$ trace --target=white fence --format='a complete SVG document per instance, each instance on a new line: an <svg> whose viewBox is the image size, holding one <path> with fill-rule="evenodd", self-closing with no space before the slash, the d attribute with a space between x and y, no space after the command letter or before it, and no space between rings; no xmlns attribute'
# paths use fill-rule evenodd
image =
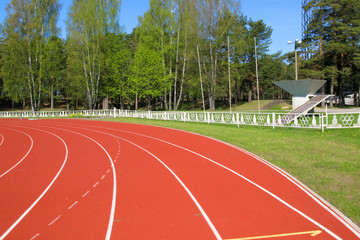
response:
<svg viewBox="0 0 360 240"><path fill-rule="evenodd" d="M67 111L43 111L34 113L29 111L19 112L0 112L0 118L51 118L60 117L64 118L69 117L73 117L77 118L84 117L124 117L161 120L168 120L188 122L197 122L225 124L244 125L276 127L310 128L315 128L324 130L326 128L360 128L360 113L338 113L324 114L318 113L302 115L298 118L293 115L284 113L271 113L231 112L206 112L154 111L144 111L122 110L114 109L112 110L89 110Z"/></svg>

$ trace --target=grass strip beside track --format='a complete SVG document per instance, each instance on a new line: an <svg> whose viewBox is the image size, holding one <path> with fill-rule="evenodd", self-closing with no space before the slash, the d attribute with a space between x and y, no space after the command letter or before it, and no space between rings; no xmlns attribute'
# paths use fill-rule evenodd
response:
<svg viewBox="0 0 360 240"><path fill-rule="evenodd" d="M359 172L360 166L360 129L350 129L328 130L322 133L320 130L304 129L278 128L274 129L265 127L243 126L237 127L233 125L228 125L181 122L120 118L107 120L131 123L152 125L179 129L204 135L218 139L240 147L261 157L283 169L298 179L337 208L358 225L360 225L360 176Z"/></svg>

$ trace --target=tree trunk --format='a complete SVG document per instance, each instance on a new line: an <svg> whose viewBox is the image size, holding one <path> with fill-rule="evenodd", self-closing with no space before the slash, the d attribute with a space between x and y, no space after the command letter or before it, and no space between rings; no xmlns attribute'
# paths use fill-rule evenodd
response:
<svg viewBox="0 0 360 240"><path fill-rule="evenodd" d="M199 69L199 73L201 88L202 99L203 105L203 109L205 113L205 108L203 88L202 80L201 69L201 62L199 50L199 45L197 45L197 51L198 61Z"/></svg>
<svg viewBox="0 0 360 240"><path fill-rule="evenodd" d="M330 81L330 95L334 95L334 84L332 78ZM330 97L330 102L329 107L333 107L334 105L333 106L334 97L332 97L334 96Z"/></svg>
<svg viewBox="0 0 360 240"><path fill-rule="evenodd" d="M120 100L119 98L120 102L120 109L123 110L124 108L124 97L120 96Z"/></svg>
<svg viewBox="0 0 360 240"><path fill-rule="evenodd" d="M215 75L215 71L214 60L212 46L212 42L210 39L210 55L211 69L210 84L209 101L209 106L210 110L215 110Z"/></svg>
<svg viewBox="0 0 360 240"><path fill-rule="evenodd" d="M147 110L150 111L151 111L152 107L151 109L151 97L149 96L146 97L147 103Z"/></svg>
<svg viewBox="0 0 360 240"><path fill-rule="evenodd" d="M250 88L248 94L248 103L251 104L252 100L252 88Z"/></svg>
<svg viewBox="0 0 360 240"><path fill-rule="evenodd" d="M322 88L322 95L325 95L325 85L323 85ZM325 108L326 103L324 100L321 104L321 108Z"/></svg>
<svg viewBox="0 0 360 240"><path fill-rule="evenodd" d="M138 108L138 93L136 93L135 100L135 110L139 109Z"/></svg>
<svg viewBox="0 0 360 240"><path fill-rule="evenodd" d="M185 77L186 63L187 58L186 57L186 48L185 46L185 50L183 58L183 64L182 75L180 87L179 96L177 100L175 110L177 110L180 104L181 98L182 98L183 86Z"/></svg>
<svg viewBox="0 0 360 240"><path fill-rule="evenodd" d="M36 102L34 102L34 91L33 93L34 87L34 83L32 71L32 67L31 52L31 47L30 42L29 40L28 47L28 67L27 74L28 82L29 92L30 102L31 108L33 113L35 113L36 109L35 104L36 106Z"/></svg>
<svg viewBox="0 0 360 240"><path fill-rule="evenodd" d="M53 110L54 106L54 92L53 88L54 82L53 84L54 80L53 82L53 77L51 77L51 85L50 94L51 100L50 98L51 106L51 110Z"/></svg>
<svg viewBox="0 0 360 240"><path fill-rule="evenodd" d="M179 50L180 32L180 20L179 22L177 38L176 51L175 68L174 86L174 110L176 110L178 109L177 98L177 80L178 72L179 54ZM186 41L186 35L185 37L185 43ZM181 97L182 96L178 97L181 98ZM185 47L186 49L186 46Z"/></svg>
<svg viewBox="0 0 360 240"><path fill-rule="evenodd" d="M164 75L164 79L166 79L166 67L165 63L164 48L164 29L162 29L161 34L161 47L162 57L163 69ZM164 92L165 97L164 98L165 110L169 109L168 108L167 97L166 98L167 94L167 90L165 88L165 94ZM166 84L166 80L164 80L165 82Z"/></svg>
<svg viewBox="0 0 360 240"><path fill-rule="evenodd" d="M103 109L102 107L103 110L108 110L109 108L108 104L109 106L109 99L107 95L103 100L103 105L102 103L103 107L102 105Z"/></svg>

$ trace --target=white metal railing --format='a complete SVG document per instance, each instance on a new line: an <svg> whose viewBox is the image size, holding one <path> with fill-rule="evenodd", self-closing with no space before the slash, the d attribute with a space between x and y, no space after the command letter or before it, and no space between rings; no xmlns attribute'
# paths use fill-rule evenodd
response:
<svg viewBox="0 0 360 240"><path fill-rule="evenodd" d="M360 126L360 113L335 113L331 114L326 114L326 128L359 128Z"/></svg>
<svg viewBox="0 0 360 240"><path fill-rule="evenodd" d="M285 113L262 113L240 112L197 112L175 111L148 111L120 110L115 108L111 110L80 110L58 111L44 111L38 112L24 111L0 112L0 118L53 118L57 117L66 118L74 117L78 118L83 117L124 117L161 120L168 120L188 122L195 122L214 123L225 124L244 125L276 127L311 128L315 128L324 130L324 128L360 128L360 113L325 113L327 114L317 113L307 114L299 116Z"/></svg>
<svg viewBox="0 0 360 240"><path fill-rule="evenodd" d="M283 113L247 113L235 112L231 113L227 112L169 112L131 111L119 111L117 116L124 117L130 117L148 119L169 120L189 122L219 123L222 124L249 125L256 126L283 127L315 128L321 128L324 126L323 121L324 123L323 115L319 114L309 114L295 118L289 114ZM289 121L290 118L293 121Z"/></svg>

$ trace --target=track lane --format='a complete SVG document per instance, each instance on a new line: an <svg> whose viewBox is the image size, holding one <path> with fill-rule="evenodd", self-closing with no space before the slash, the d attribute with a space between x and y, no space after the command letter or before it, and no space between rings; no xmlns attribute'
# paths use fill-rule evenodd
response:
<svg viewBox="0 0 360 240"><path fill-rule="evenodd" d="M117 207L114 225L115 225L112 236L115 239L138 239L146 237L152 239L221 239L216 230L205 221L203 216L207 214L201 208L186 187L168 167L158 158L149 151L130 141L119 136L115 136L111 133L74 126L73 131L86 131L88 135L99 134L112 136L121 141L122 149L116 172L119 172L119 190L117 202L121 203ZM69 128L70 125L61 125L65 128ZM101 142L103 137L97 139Z"/></svg>
<svg viewBox="0 0 360 240"><path fill-rule="evenodd" d="M330 207L321 199L284 172L261 159L257 158L247 152L227 144L222 143L216 140L190 133L191 137L198 138L198 140L188 141L189 133L169 129L130 124L121 124L103 123L102 127L113 127L110 125L116 125L116 130L129 131L130 130L143 136L150 131L149 128L154 128L152 131L153 133L150 138L154 139L154 136L168 140L175 141L190 149L194 148L199 152L207 155L211 154L213 158L220 162L230 166L243 173L246 168L245 175L251 172L251 177L262 185L270 187L274 192L289 202L316 221L323 224L329 231L340 232L344 239L359 239L359 231L350 223ZM226 146L224 151L213 151L219 143ZM248 165L239 165L245 158L249 161L245 161ZM228 155L233 152L236 158L231 159ZM318 205L314 211L314 201L316 201L315 205L323 203L323 207ZM96 125L96 123L88 122L89 125ZM251 164L255 164L252 171Z"/></svg>
<svg viewBox="0 0 360 240"><path fill-rule="evenodd" d="M99 239L105 238L107 228L109 221L109 215L111 202L112 184L112 177L102 178L111 164L103 160L107 157L103 150L91 140L77 134L70 134L64 131L51 129L51 132L60 136L69 144L69 157L68 162L62 173L52 187L36 206L32 210L9 235L7 239L81 239L85 236L88 239L94 238ZM83 206L87 206L87 211L79 211ZM44 126L37 126L37 128L50 130ZM105 226L96 229L92 226ZM46 146L51 149L51 142ZM95 210L88 210L95 207ZM96 196L96 201L94 201L94 196ZM89 190L88 194L84 195Z"/></svg>
<svg viewBox="0 0 360 240"><path fill-rule="evenodd" d="M205 208L216 227L225 238L236 236L238 232L252 236L257 233L269 234L266 230L281 232L285 230L298 231L304 231L310 229L317 229L320 227L313 224L297 214L291 211L282 203L262 191L243 181L239 181L238 177L230 174L227 170L218 168L218 166L210 164L201 157L189 152L183 151L183 149L166 147L163 142L155 142L151 139L146 140L138 136L135 137L127 134L125 138L135 142L139 142L146 148L151 148L153 152L166 162L179 176L191 190ZM303 227L299 229L299 224ZM253 211L255 206L256 212ZM243 206L251 206L248 208Z"/></svg>
<svg viewBox="0 0 360 240"><path fill-rule="evenodd" d="M33 145L33 139L25 132L14 129L3 127L0 125L2 139L0 141L0 154L1 158L0 163L0 179L16 167L25 159L32 149ZM7 141L4 143L5 138L4 135L7 136Z"/></svg>
<svg viewBox="0 0 360 240"><path fill-rule="evenodd" d="M1 194L0 199L0 223L0 239L5 238L21 221L43 196L51 185L54 180L54 176L58 173L64 163L64 147L61 141L54 136L48 133L35 130L23 129L21 130L26 131L28 135L32 135L34 140L34 145L33 149L27 157L27 161L23 161L20 165L4 176L0 180L0 190ZM51 140L56 147L55 151L51 151L48 149L44 149L43 146ZM47 161L52 153L56 154L53 161L44 162L44 158Z"/></svg>
<svg viewBox="0 0 360 240"><path fill-rule="evenodd" d="M229 174L228 168L235 172L243 175L257 183L270 189L304 212L309 211L309 215L336 233L340 232L343 239L360 239L352 234L343 226L324 208L318 206L315 211L308 205L314 205L314 199L300 189L296 181L288 181L291 177L267 164L245 152L228 145L219 147L220 142L197 135L194 141L188 141L189 137L193 138L193 134L172 130L153 127L149 127L126 124L102 123L98 127L99 122L92 123L85 121L61 121L61 124L70 125L78 128L80 123L82 128L88 128L86 134L91 135L103 144L104 133L92 135L91 130L103 131L139 145L166 163L191 190L204 208L224 239L256 239L251 237L259 236L284 237L286 233L286 239L315 239L334 239L324 232L314 228L312 223L298 216L293 217L288 211L282 212L283 206L277 206L278 202L273 199L266 199L266 203L258 204L258 199L264 198L264 191L254 191L253 186L241 183L237 174ZM146 152L141 154L125 141L120 140L122 149L121 154L113 150L112 157L116 154L121 157L115 166L121 173L118 182L122 179L125 186L137 186L140 190L136 191L131 187L125 188L123 192L118 194L117 201L125 204L118 205L114 220L113 237L118 236L139 236L144 231L149 239L159 239L164 234L159 234L160 230L171 231L175 235L177 231L182 232L180 226L186 227L189 219L195 223L191 225L193 234L201 225L195 219L203 219L198 211L190 218L188 214L189 208L182 209L182 214L178 214L173 209L176 205L166 193L173 194L174 184L167 184L170 180L164 181L163 177L156 177L164 171L157 172L158 166L147 165L146 171L142 170L140 175L133 172L129 173L127 169L139 170L146 163L154 162L153 157L146 156ZM61 221L70 221L62 215L58 215L53 217L48 228L50 236L58 232L51 228L60 225ZM75 200L70 206L69 212L80 210L72 218L82 215L86 208L79 210L86 205ZM162 206L153 201L153 192L157 186L162 186L159 195L164 199ZM200 234L200 237L166 238L169 239L211 239ZM120 145L119 141L103 146L110 151L115 145ZM179 219L167 221L161 220L166 218L166 212L175 212L169 219ZM46 239L44 234L35 233L33 239ZM92 195L86 191L81 195L90 199ZM208 158L224 166L220 168L216 163L209 164ZM156 212L146 213L146 209L156 209ZM319 213L325 212L326 216L318 218ZM52 124L60 125L60 121L51 121ZM123 206L127 206L122 212L117 211ZM153 134L149 136L144 135L152 130ZM301 202L294 200L301 195ZM165 227L158 227L159 223L164 223ZM123 164L124 168L119 168L118 164ZM184 192L179 197L184 199ZM280 209L275 214L273 209ZM147 194L138 194L143 191ZM147 221L148 218L155 222ZM273 178L278 179L271 182ZM260 226L262 230L255 227ZM96 186L100 186L100 181Z"/></svg>

